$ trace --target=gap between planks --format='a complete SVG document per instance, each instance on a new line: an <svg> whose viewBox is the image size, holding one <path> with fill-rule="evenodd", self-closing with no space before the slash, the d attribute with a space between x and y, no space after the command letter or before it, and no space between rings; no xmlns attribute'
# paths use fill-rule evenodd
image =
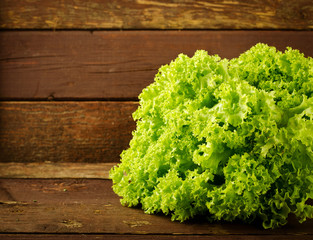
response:
<svg viewBox="0 0 313 240"><path fill-rule="evenodd" d="M24 163L10 162L8 163L0 163L0 178L64 178L88 178L109 179L109 170L118 163L62 163L54 162Z"/></svg>

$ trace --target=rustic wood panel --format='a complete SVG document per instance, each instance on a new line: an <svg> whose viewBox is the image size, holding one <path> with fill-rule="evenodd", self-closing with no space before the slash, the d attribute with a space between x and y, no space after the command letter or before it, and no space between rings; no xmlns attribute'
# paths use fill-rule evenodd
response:
<svg viewBox="0 0 313 240"><path fill-rule="evenodd" d="M0 236L2 240L36 240L40 239L51 240L106 240L116 239L121 240L127 239L138 240L223 240L283 240L296 240L312 240L312 235L263 235L201 235L178 235L174 234L170 235L149 235L141 234L143 235L133 234L77 234L28 234L1 234Z"/></svg>
<svg viewBox="0 0 313 240"><path fill-rule="evenodd" d="M97 31L93 32L71 31L59 31L55 32L45 31L9 31L0 33L0 99L4 100L23 99L34 99L38 100L51 99L120 99L135 100L142 89L152 82L158 68L176 58L179 53L184 53L192 56L197 49L205 49L211 54L218 54L224 58L230 58L237 57L252 46L259 42L267 43L283 50L288 46L298 49L307 56L313 56L313 31L307 31L196 31Z"/></svg>
<svg viewBox="0 0 313 240"><path fill-rule="evenodd" d="M113 1L95 0L56 1L42 0L2 0L0 6L1 28L10 29L113 29L223 29L313 29L313 5L311 0L287 0L283 1L277 0L270 1L266 0L226 1L220 1L216 0L206 1L181 0L175 1L153 0L142 0L138 1L122 0Z"/></svg>
<svg viewBox="0 0 313 240"><path fill-rule="evenodd" d="M29 163L7 162L0 162L0 178L93 178L108 179L110 169L118 163L80 163L50 162L33 162Z"/></svg>
<svg viewBox="0 0 313 240"><path fill-rule="evenodd" d="M132 112L137 108L138 103L134 102L0 102L0 162L21 162L25 163L50 161L53 162L115 162L119 161L119 156L122 150L127 148L131 137L131 132L135 128L135 124L131 116Z"/></svg>
<svg viewBox="0 0 313 240"><path fill-rule="evenodd" d="M34 204L62 204L60 203L69 204L73 203L96 204L110 204L115 203L119 206L119 198L115 195L111 189L112 184L110 180L90 179L82 179L79 178L75 179L0 179L0 203L13 206L17 204L25 205Z"/></svg>
<svg viewBox="0 0 313 240"><path fill-rule="evenodd" d="M60 233L82 233L105 234L160 234L181 236L177 234L190 235L208 235L223 238L223 236L244 236L248 235L260 238L260 236L279 235L283 238L290 238L290 236L304 239L313 236L313 220L309 220L302 224L297 223L292 217L287 225L279 229L273 230L264 230L258 226L245 224L237 222L231 223L216 223L210 224L200 219L189 221L185 223L171 222L169 217L161 215L145 215L141 209L124 207L120 205L118 196L114 194L111 188L111 181L107 180L74 179L68 180L45 180L41 179L37 180L31 179L26 180L16 179L0 179L0 199L2 203L0 206L0 231L3 233Z"/></svg>

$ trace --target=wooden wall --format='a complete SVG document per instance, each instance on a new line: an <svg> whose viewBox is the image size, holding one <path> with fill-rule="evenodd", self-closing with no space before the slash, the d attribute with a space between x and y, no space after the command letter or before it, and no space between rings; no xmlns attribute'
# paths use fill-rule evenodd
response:
<svg viewBox="0 0 313 240"><path fill-rule="evenodd" d="M313 56L313 5L311 0L272 0L221 1L217 0L205 1L179 0L175 1L155 0L140 0L136 1L124 0L109 1L99 0L52 1L44 0L1 0L0 5L0 164L0 176L36 177L39 173L38 168L47 167L46 171L54 167L59 168L65 164L73 163L77 167L87 169L95 164L108 169L119 160L119 155L127 146L135 126L130 114L138 107L137 97L143 88L150 84L161 65L168 63L180 53L191 55L198 49L205 49L211 54L218 54L222 57L229 58L235 57L258 42L264 42L283 50L288 46L299 49L307 56ZM25 171L26 167L33 169L34 173ZM94 173L96 177L102 176L100 172Z"/></svg>
<svg viewBox="0 0 313 240"><path fill-rule="evenodd" d="M257 226L238 223L208 223L196 220L182 224L170 221L168 217L161 215L146 215L139 209L132 209L121 206L118 196L113 193L108 175L109 169L119 162L119 154L127 147L135 126L131 116L138 105L138 94L151 83L160 66L168 63L180 53L191 55L198 49L205 49L211 54L218 54L224 58L234 58L260 41L284 50L288 46L298 49L306 55L313 57L313 4L312 0L120 0L0 0L0 239L48 239L52 240L79 239L194 239L198 240L207 239L313 239L312 219L300 225L293 216L284 228L269 231L265 231Z"/></svg>

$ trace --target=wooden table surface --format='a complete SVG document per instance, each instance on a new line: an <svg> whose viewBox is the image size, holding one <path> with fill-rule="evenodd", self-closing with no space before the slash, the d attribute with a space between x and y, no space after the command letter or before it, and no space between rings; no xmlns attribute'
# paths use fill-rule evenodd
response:
<svg viewBox="0 0 313 240"><path fill-rule="evenodd" d="M300 224L291 215L287 226L273 230L263 230L260 226L241 223L208 223L200 219L183 223L171 222L169 217L161 215L147 215L140 209L127 208L120 205L118 196L113 193L108 175L110 168L119 162L122 150L126 149L135 126L131 114L138 106L138 94L151 83L160 66L168 63L181 53L191 56L199 48L226 58L234 58L259 42L267 43L282 51L288 46L298 49L306 56L313 57L313 2L309 0L275 0L271 1L261 0L230 1L208 0L140 0L136 1L126 0L107 1L103 0L64 0L60 1L38 0L1 0L0 6L0 239L198 239L313 239L313 219Z"/></svg>
<svg viewBox="0 0 313 240"><path fill-rule="evenodd" d="M0 179L0 221L1 239L34 239L46 236L50 239L65 239L71 236L80 239L170 239L261 239L313 239L313 219L309 220L302 224L298 223L291 216L289 224L279 229L271 230L263 230L259 225L250 225L238 222L232 223L208 223L200 219L189 221L183 223L171 221L169 216L144 214L140 208L130 208L121 206L119 198L112 190L112 181L105 179Z"/></svg>

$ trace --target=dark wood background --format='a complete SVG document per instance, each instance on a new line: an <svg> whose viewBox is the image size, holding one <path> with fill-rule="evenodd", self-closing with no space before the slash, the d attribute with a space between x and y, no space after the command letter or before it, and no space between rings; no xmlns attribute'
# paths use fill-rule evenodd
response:
<svg viewBox="0 0 313 240"><path fill-rule="evenodd" d="M141 0L136 1L126 0L107 1L103 0L61 0L55 1L41 0L1 0L0 5L0 205L0 239L69 239L129 239L176 239L179 233L179 239L257 239L261 238L276 239L313 239L313 223L312 219L301 225L292 218L287 226L279 230L265 231L257 227L242 224L190 222L186 224L172 223L167 217L145 215L141 210L122 207L111 189L111 182L108 178L108 170L118 162L121 151L127 148L132 132L135 128L131 115L138 105L137 95L151 83L160 66L169 63L181 52L191 56L198 49L205 49L211 54L218 54L224 58L234 58L260 41L284 50L288 46L298 49L307 56L313 57L313 2L309 0L247 0L243 1Z"/></svg>

